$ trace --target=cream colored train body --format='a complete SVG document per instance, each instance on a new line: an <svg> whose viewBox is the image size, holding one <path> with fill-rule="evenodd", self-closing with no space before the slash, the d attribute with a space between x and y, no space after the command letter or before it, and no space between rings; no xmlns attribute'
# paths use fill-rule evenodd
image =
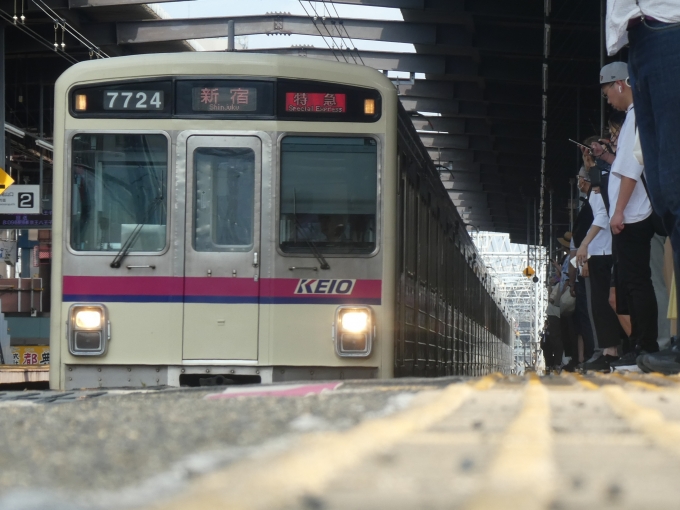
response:
<svg viewBox="0 0 680 510"><path fill-rule="evenodd" d="M469 353L457 354L455 313L463 317L463 306L454 307L454 288L440 292L439 305L418 298L418 270L410 271L404 255L409 209L405 196L415 186L401 159L424 166L422 145L410 156L398 147L399 104L395 87L383 74L369 68L290 57L225 53L188 53L114 58L77 64L64 73L56 84L51 349L50 387L60 389L357 378L387 378L406 374L472 373L472 343L488 342L487 358L479 358L479 373L509 366L507 332L502 320L483 338L468 335ZM469 258L475 252L463 228L457 231L455 208L449 203L438 222L461 257ZM419 304L441 310L442 332L426 337L416 318ZM430 183L429 177L420 185L434 189L435 201L448 202L440 182ZM442 343L443 354L421 353L418 346Z"/></svg>

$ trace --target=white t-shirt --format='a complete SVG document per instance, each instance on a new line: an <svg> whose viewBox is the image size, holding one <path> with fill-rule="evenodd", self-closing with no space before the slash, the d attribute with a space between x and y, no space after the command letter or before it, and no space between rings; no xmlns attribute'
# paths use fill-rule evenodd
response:
<svg viewBox="0 0 680 510"><path fill-rule="evenodd" d="M621 177L628 177L638 182L624 211L624 224L638 223L651 215L652 209L645 187L641 180L643 169L635 157L633 152L635 141L635 112L632 104L628 110L626 118L619 134L617 154L611 168L608 188L611 216L615 212L621 184Z"/></svg>
<svg viewBox="0 0 680 510"><path fill-rule="evenodd" d="M624 46L628 43L628 35L627 31L628 21L644 15L665 23L680 23L680 2L676 0L633 0L607 0L606 33L606 42L609 55L614 55Z"/></svg>
<svg viewBox="0 0 680 510"><path fill-rule="evenodd" d="M593 239L588 246L588 254L592 256L608 255L612 255L612 236L605 204L603 199L600 193L591 192L589 200L589 203L593 212L594 219L592 225L602 228Z"/></svg>

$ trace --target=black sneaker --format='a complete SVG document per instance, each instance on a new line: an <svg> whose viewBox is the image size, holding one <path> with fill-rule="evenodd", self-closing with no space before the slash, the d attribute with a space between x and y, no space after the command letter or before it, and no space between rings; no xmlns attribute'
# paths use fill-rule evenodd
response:
<svg viewBox="0 0 680 510"><path fill-rule="evenodd" d="M643 356L639 360L638 364L643 371L654 372L659 372L668 375L672 375L680 373L680 341L677 336L672 339L672 347L661 351Z"/></svg>
<svg viewBox="0 0 680 510"><path fill-rule="evenodd" d="M651 355L649 354L645 354L638 356L636 360L636 363L640 369L643 373L649 373L654 371L654 370L647 366L646 363L647 357ZM658 353L653 353L656 354Z"/></svg>
<svg viewBox="0 0 680 510"><path fill-rule="evenodd" d="M611 372L611 363L619 361L619 357L607 355L602 355L594 360L585 362L581 366L582 371L593 371L609 373Z"/></svg>
<svg viewBox="0 0 680 510"><path fill-rule="evenodd" d="M624 355L616 361L611 362L610 365L613 371L623 371L640 372L641 370L637 363L637 357L648 354L648 351L638 351L634 350Z"/></svg>

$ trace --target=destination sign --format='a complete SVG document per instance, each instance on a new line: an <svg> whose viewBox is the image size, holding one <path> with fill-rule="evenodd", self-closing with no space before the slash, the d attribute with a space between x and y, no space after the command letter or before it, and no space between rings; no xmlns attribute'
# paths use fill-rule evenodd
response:
<svg viewBox="0 0 680 510"><path fill-rule="evenodd" d="M285 112L336 113L347 113L347 105L346 94L319 93L287 92L285 98Z"/></svg>
<svg viewBox="0 0 680 510"><path fill-rule="evenodd" d="M161 111L164 107L164 95L163 91L155 90L104 90L103 106L104 110L124 110L141 111L156 110Z"/></svg>
<svg viewBox="0 0 680 510"><path fill-rule="evenodd" d="M248 79L237 77L230 78L221 76L199 78L173 77L158 79L140 79L81 85L72 89L69 94L69 114L75 118L122 118L233 119L293 120L307 122L352 122L369 123L376 122L382 116L382 97L376 89L311 80L303 80L267 77L255 77Z"/></svg>
<svg viewBox="0 0 680 510"><path fill-rule="evenodd" d="M192 87L192 107L193 111L208 112L220 112L224 113L235 112L250 112L257 111L257 89L248 87Z"/></svg>

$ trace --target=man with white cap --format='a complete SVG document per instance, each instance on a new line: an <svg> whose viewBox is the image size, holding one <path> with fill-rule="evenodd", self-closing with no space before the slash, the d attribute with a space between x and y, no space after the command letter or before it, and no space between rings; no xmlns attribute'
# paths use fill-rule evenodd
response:
<svg viewBox="0 0 680 510"><path fill-rule="evenodd" d="M603 67L600 73L600 81L602 92L611 106L620 111L626 111L627 115L619 135L617 155L612 165L608 187L610 224L612 232L613 251L617 261L617 293L630 313L632 330L630 340L635 349L623 355L620 360L609 364L615 369L639 370L636 360L638 356L659 351L657 337L658 333L657 314L657 304L651 279L650 260L651 240L654 234L651 205L642 179L643 169L634 155L636 123L632 91L628 83L628 66L622 62L614 62Z"/></svg>
<svg viewBox="0 0 680 510"><path fill-rule="evenodd" d="M680 95L677 90L680 78L680 4L677 0L608 0L606 30L607 48L610 55L617 53L625 44L629 42L630 82L637 110L637 122L645 166L645 173L650 196L655 210L662 219L666 230L670 236L674 254L676 288L680 289L680 202L680 150L678 126L680 115ZM680 372L680 343L676 338L676 343L672 348L657 354L645 356L641 361L649 368L669 374ZM644 363L649 357L652 363ZM680 310L680 300L676 301Z"/></svg>

